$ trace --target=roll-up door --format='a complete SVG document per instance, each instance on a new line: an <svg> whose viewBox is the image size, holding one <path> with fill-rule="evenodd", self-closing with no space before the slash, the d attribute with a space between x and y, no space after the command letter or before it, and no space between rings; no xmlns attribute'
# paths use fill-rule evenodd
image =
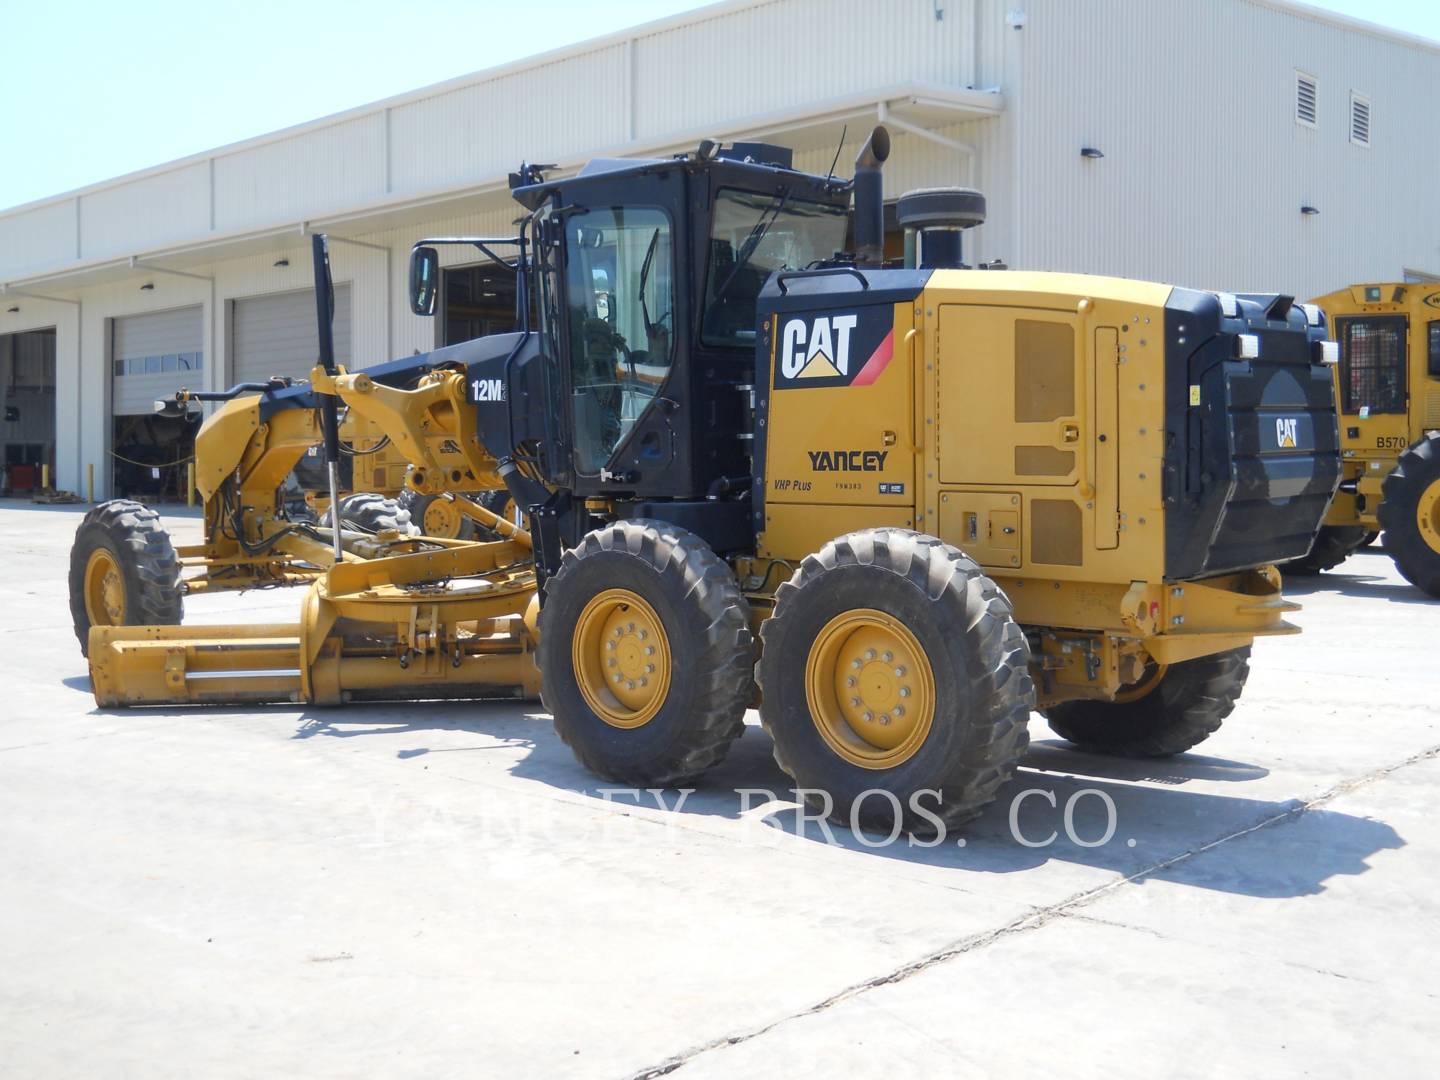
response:
<svg viewBox="0 0 1440 1080"><path fill-rule="evenodd" d="M113 384L112 411L116 416L150 414L157 400L169 397L179 388L202 389L204 364L202 307L196 306L165 311L120 317L112 319L111 355Z"/></svg>
<svg viewBox="0 0 1440 1080"><path fill-rule="evenodd" d="M273 376L286 376L297 379L307 379L318 358L315 300L313 289L232 300L232 349L234 382L263 381ZM351 360L351 288L347 283L335 286L334 339L337 362L348 366Z"/></svg>

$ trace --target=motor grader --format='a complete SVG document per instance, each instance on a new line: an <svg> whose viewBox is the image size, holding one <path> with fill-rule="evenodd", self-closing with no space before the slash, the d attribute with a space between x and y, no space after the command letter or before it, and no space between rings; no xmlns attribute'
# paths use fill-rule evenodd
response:
<svg viewBox="0 0 1440 1080"><path fill-rule="evenodd" d="M640 787L690 782L721 760L755 704L781 766L821 809L866 828L927 832L976 815L1015 770L1036 708L1063 737L1098 752L1168 756L1212 734L1242 693L1254 638L1295 632L1273 563L1305 554L1340 476L1326 331L1287 297L1216 294L1117 278L963 267L961 234L985 216L980 193L961 189L913 191L899 199L905 265L882 266L884 128L875 129L849 181L794 171L788 150L761 144L713 145L670 158L600 160L563 179L525 165L510 180L524 213L515 242L521 294L536 296L536 324L353 373L334 365L321 301L320 360L309 383L223 403L199 441L201 491L219 504L241 551L331 543L338 553L310 585L296 623L215 627L96 626L88 632L93 691L102 706L268 701L316 704L540 693L561 737L595 775ZM308 447L321 442L333 476L338 409L381 430L408 463L406 487L422 496L504 491L527 515L523 529L471 502L462 510L503 535L490 543L380 534L356 541L316 524L303 537L279 514L276 486ZM411 252L411 308L433 313L439 263L435 244ZM134 536L85 532L77 539L78 564L103 549L128 573ZM138 574L122 583L139 598L174 586Z"/></svg>
<svg viewBox="0 0 1440 1080"><path fill-rule="evenodd" d="M1343 465L1342 482L1309 555L1288 568L1310 573L1333 569L1382 529L1385 549L1409 583L1440 599L1440 284L1388 283L1351 285L1311 301L1327 315L1340 350L1335 373Z"/></svg>

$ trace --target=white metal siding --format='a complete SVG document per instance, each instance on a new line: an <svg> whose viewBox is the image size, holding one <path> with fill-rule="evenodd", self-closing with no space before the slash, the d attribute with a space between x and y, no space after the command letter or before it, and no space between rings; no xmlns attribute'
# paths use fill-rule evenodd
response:
<svg viewBox="0 0 1440 1080"><path fill-rule="evenodd" d="M209 172L207 164L199 163L160 174L139 182L126 183L79 196L81 257L90 258L131 254L169 243L191 240L209 230Z"/></svg>
<svg viewBox="0 0 1440 1080"><path fill-rule="evenodd" d="M319 357L314 290L292 292L233 300L231 361L235 382L263 381L273 376L307 379ZM351 359L351 289L347 283L335 286L334 340L337 362L349 366Z"/></svg>
<svg viewBox="0 0 1440 1080"><path fill-rule="evenodd" d="M529 70L502 76L390 110L390 168L392 191L411 191L502 176L523 160L552 162L570 159L598 149L621 145L630 139L626 109L626 49L618 46Z"/></svg>
<svg viewBox="0 0 1440 1080"><path fill-rule="evenodd" d="M203 356L203 307L196 306L117 318L111 321L112 412L116 415L150 414L155 401L171 395L182 387L199 388L203 381L203 370L196 370L192 359L188 370L182 357ZM124 370L143 364L147 371L116 374L117 365ZM209 360L203 357L201 366Z"/></svg>
<svg viewBox="0 0 1440 1080"><path fill-rule="evenodd" d="M216 157L214 164L214 226L218 231L273 225L320 211L350 207L385 194L385 120L381 112L357 119L333 124L297 136Z"/></svg>
<svg viewBox="0 0 1440 1080"><path fill-rule="evenodd" d="M52 267L78 258L77 205L74 198L0 215L0 279L17 277L26 272Z"/></svg>
<svg viewBox="0 0 1440 1080"><path fill-rule="evenodd" d="M1014 224L1021 236L1012 260L1022 267L1110 274L1212 288L1285 292L1308 298L1354 281L1397 279L1405 267L1440 273L1440 206L1432 192L1440 167L1440 140L1433 138L1433 89L1440 81L1440 56L1432 49L1353 31L1249 0L1198 5L1170 0L1105 0L1103 5L1031 0L1027 25L1013 34L1018 64L1007 87L1008 123L1016 127ZM1295 71L1313 74L1318 83L1317 127L1295 124ZM1353 89L1373 102L1371 144L1361 148L1349 142L1349 95ZM1106 157L1089 162L1078 155L1082 146L1100 147ZM1302 204L1319 208L1318 216L1301 215Z"/></svg>
<svg viewBox="0 0 1440 1080"><path fill-rule="evenodd" d="M771 113L852 93L917 81L960 87L975 85L975 0L787 0L723 13L636 40L635 137L654 137Z"/></svg>

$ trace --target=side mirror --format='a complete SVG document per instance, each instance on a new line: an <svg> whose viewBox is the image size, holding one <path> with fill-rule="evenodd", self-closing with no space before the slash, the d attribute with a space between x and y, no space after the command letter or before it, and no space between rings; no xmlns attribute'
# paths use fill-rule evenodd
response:
<svg viewBox="0 0 1440 1080"><path fill-rule="evenodd" d="M412 312L417 315L432 316L435 312L440 272L438 254L434 247L421 247L412 248L409 271L409 299Z"/></svg>

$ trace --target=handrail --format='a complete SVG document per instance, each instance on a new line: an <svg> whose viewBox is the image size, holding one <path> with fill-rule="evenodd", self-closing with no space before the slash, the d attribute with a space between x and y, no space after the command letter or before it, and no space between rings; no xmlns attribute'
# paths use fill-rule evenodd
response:
<svg viewBox="0 0 1440 1080"><path fill-rule="evenodd" d="M782 295L788 295L788 291L785 285L786 280L800 277L809 278L842 274L854 275L860 282L863 290L868 290L870 286L868 280L859 270L852 267L832 267L813 270L793 271L781 272L776 279L776 283Z"/></svg>

